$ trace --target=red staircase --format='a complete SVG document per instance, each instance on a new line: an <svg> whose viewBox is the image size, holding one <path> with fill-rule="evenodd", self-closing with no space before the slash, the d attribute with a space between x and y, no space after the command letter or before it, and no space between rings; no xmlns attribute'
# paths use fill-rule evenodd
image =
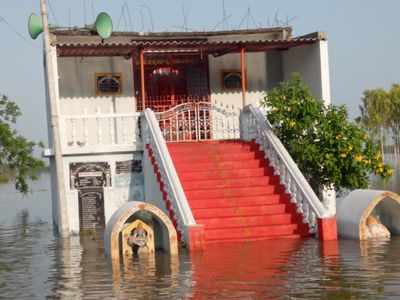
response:
<svg viewBox="0 0 400 300"><path fill-rule="evenodd" d="M241 241L307 237L309 233L308 225L302 223L302 217L296 211L295 205L291 203L277 176L273 175L273 171L264 158L264 154L255 143L239 141L214 141L210 142L169 143L168 147L182 185L197 224L204 224L205 243L228 241Z"/></svg>

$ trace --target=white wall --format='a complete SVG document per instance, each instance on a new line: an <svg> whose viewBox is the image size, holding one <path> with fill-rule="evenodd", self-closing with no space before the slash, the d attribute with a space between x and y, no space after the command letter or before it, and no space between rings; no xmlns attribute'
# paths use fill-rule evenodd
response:
<svg viewBox="0 0 400 300"><path fill-rule="evenodd" d="M102 113L127 113L136 111L136 101L134 97L134 88L133 77L132 60L121 57L62 57L58 58L61 113L69 115L83 114L85 110L89 114L93 114L99 108ZM122 73L122 94L114 96L96 96L95 74L98 73Z"/></svg>
<svg viewBox="0 0 400 300"><path fill-rule="evenodd" d="M222 78L222 73L225 71L240 71L240 54L228 54L218 57L209 56L210 84L212 102L222 102L228 105L240 108L242 107L242 94L241 90L231 91L227 91L223 89ZM247 83L248 91L246 97L247 104L253 103L257 105L259 101L263 98L264 93L267 89L267 57L265 52L258 52L256 53L246 53L247 77Z"/></svg>
<svg viewBox="0 0 400 300"><path fill-rule="evenodd" d="M125 203L129 201L144 201L144 178L143 171L141 174L133 173L124 175L116 174L116 161L138 160L142 160L142 152L133 152L135 153L99 155L77 156L69 156L63 157L64 169L65 186L67 193L67 200L66 207L68 214L69 224L71 233L79 233L79 208L78 191L75 189L71 189L70 182L70 164L80 162L106 162L110 165L111 173L111 187L104 187L104 205L105 219L106 223L115 211ZM122 179L121 176L127 177Z"/></svg>
<svg viewBox="0 0 400 300"><path fill-rule="evenodd" d="M326 103L331 103L329 69L328 46L326 41L321 41L318 43L291 48L292 49L282 52L283 80L288 80L293 73L299 73L302 79L310 88L314 96L322 100Z"/></svg>

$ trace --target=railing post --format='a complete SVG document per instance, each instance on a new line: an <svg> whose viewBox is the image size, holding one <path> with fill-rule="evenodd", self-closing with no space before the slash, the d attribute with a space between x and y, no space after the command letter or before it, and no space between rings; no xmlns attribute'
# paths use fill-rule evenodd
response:
<svg viewBox="0 0 400 300"><path fill-rule="evenodd" d="M88 129L87 120L86 115L87 117L87 110L85 107L84 112L84 116L85 116L83 120L83 129L84 141L85 145L88 145L89 144L89 140L88 135L89 137Z"/></svg>
<svg viewBox="0 0 400 300"><path fill-rule="evenodd" d="M241 77L242 95L242 107L245 107L247 103L246 102L246 98L247 88L246 83L247 85L246 78L246 58L245 49L246 48L242 47L240 53L240 59L241 73Z"/></svg>
<svg viewBox="0 0 400 300"><path fill-rule="evenodd" d="M76 119L71 119L71 133L72 145L75 145L77 143L76 132Z"/></svg>
<svg viewBox="0 0 400 300"><path fill-rule="evenodd" d="M101 120L98 116L97 119L97 141L100 146L103 142L103 131L101 127ZM101 115L100 114L100 108L98 107L97 106L96 111L97 116Z"/></svg>

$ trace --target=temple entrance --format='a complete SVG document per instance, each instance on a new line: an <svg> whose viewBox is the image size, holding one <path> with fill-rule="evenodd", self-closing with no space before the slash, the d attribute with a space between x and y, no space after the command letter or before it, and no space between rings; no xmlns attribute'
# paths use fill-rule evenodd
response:
<svg viewBox="0 0 400 300"><path fill-rule="evenodd" d="M145 108L149 108L156 112L165 112L181 104L196 102L210 102L210 93L208 75L208 60L206 56L202 57L197 53L192 55L186 54L177 54L171 55L156 53L148 53L146 57L144 68L145 94ZM142 110L143 103L140 88L141 84L140 79L140 71L137 67L135 74L136 90L138 110Z"/></svg>
<svg viewBox="0 0 400 300"><path fill-rule="evenodd" d="M211 104L208 102L185 102L174 107L164 112L155 113L159 121L159 125L164 137L167 142L199 141L209 140L212 138L211 127L212 127L211 120Z"/></svg>
<svg viewBox="0 0 400 300"><path fill-rule="evenodd" d="M191 54L185 53L176 53L172 54L158 53L147 53L144 63L145 101L142 101L140 75L140 71L138 67L135 73L136 83L136 90L138 110L141 110L144 102L145 107L153 110L156 114L160 122L160 127L167 141L194 141L211 139L211 132L210 128L211 116L210 112L211 102L208 73L208 57L195 53Z"/></svg>

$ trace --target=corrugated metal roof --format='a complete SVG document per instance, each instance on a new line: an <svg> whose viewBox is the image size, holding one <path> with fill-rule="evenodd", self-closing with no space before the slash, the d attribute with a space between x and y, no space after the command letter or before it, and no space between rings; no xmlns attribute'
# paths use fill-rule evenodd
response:
<svg viewBox="0 0 400 300"><path fill-rule="evenodd" d="M154 33L144 36L137 33L115 33L109 39L103 40L97 35L91 33L88 30L84 31L53 31L52 44L57 46L60 56L89 54L87 55L125 55L131 52L133 48L140 48L150 51L155 49L171 51L173 50L178 51L188 49L200 49L210 51L221 51L226 50L235 51L235 49L242 46L246 47L246 51L260 51L270 49L283 49L311 43L326 39L325 33L316 32L305 36L293 38L283 29L250 31L229 31L217 34L215 32L211 33L180 33L175 36L171 33Z"/></svg>
<svg viewBox="0 0 400 300"><path fill-rule="evenodd" d="M100 39L89 39L91 40L84 39L64 41L57 41L55 44L60 47L89 47L93 46L104 47L139 47L143 48L160 47L187 47L218 46L222 45L227 46L242 45L281 44L307 43L311 43L321 40L318 38L293 38L284 40L280 39L265 40L245 41L241 40L235 41L216 41L200 40L202 41L166 40L160 41L156 40L152 41L144 40L129 40L125 41L119 40L113 40L111 37L108 41L103 41Z"/></svg>
<svg viewBox="0 0 400 300"><path fill-rule="evenodd" d="M279 33L286 32L290 36L292 32L292 27L271 27L269 28L243 29L234 30L214 31L187 31L171 32L167 31L161 32L119 32L117 31L113 32L112 36L117 37L126 37L146 39L181 39L208 38L218 36L239 35L260 34L264 34ZM89 28L56 28L51 29L52 34L58 36L89 36L93 35L93 31Z"/></svg>

